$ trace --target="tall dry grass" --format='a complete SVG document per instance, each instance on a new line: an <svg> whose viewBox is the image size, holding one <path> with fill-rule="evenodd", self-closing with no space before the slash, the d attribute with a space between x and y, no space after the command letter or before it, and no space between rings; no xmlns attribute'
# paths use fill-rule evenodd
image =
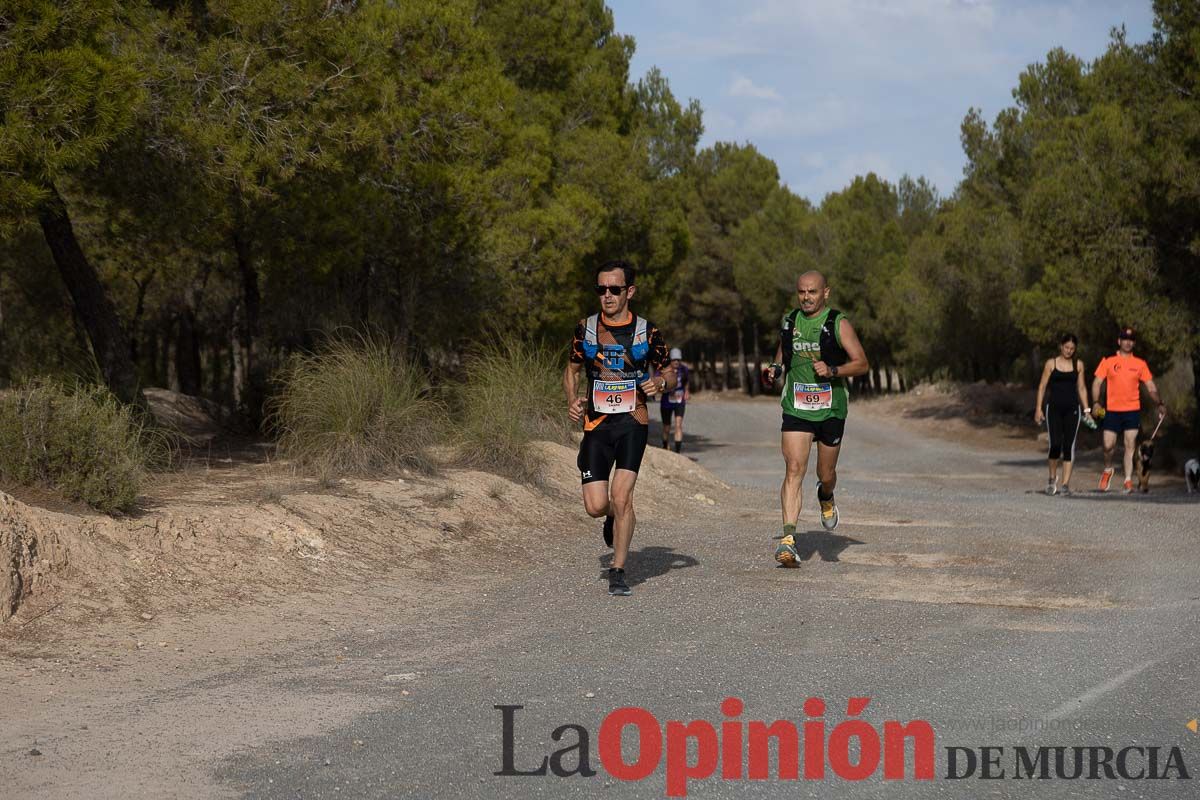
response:
<svg viewBox="0 0 1200 800"><path fill-rule="evenodd" d="M460 462L467 466L498 474L517 482L538 484L544 464L532 444L540 439L569 444L573 429L566 416L561 385L563 354L543 344L530 342L508 335L496 335L469 352L465 359L465 382L457 389L455 406L456 436Z"/></svg>
<svg viewBox="0 0 1200 800"><path fill-rule="evenodd" d="M447 428L445 406L433 396L425 372L388 343L368 336L336 338L320 352L293 357L278 376L279 392L268 405L268 425L276 431L281 453L303 469L325 478L341 475L376 477L408 468L429 471L435 465L428 449L442 439Z"/></svg>

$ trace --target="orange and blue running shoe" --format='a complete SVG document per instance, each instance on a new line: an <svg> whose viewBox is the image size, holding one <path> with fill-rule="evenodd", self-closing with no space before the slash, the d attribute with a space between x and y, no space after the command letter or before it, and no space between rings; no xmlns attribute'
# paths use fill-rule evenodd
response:
<svg viewBox="0 0 1200 800"><path fill-rule="evenodd" d="M1116 469L1110 467L1103 470L1099 482L1099 491L1106 492L1109 490L1110 482Z"/></svg>

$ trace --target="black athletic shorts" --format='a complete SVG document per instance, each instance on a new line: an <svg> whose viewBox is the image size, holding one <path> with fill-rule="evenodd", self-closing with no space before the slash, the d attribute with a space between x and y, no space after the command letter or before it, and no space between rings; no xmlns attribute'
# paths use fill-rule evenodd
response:
<svg viewBox="0 0 1200 800"><path fill-rule="evenodd" d="M832 447L840 445L844 434L845 419L831 418L817 422L803 419L783 412L781 431L786 432L796 432L811 433L819 443Z"/></svg>
<svg viewBox="0 0 1200 800"><path fill-rule="evenodd" d="M685 414L685 404L679 404L670 406L664 405L660 405L661 418L664 428L669 427L672 423L673 416L677 415L682 418Z"/></svg>
<svg viewBox="0 0 1200 800"><path fill-rule="evenodd" d="M615 426L602 425L584 434L577 460L583 484L597 481L608 481L613 467L638 472L647 443L648 426L634 423Z"/></svg>

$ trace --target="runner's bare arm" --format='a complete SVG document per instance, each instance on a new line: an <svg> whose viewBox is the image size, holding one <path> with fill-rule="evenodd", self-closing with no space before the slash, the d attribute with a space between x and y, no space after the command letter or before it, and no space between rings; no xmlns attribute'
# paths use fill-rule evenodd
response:
<svg viewBox="0 0 1200 800"><path fill-rule="evenodd" d="M1105 379L1100 375L1096 375L1093 381L1092 388L1092 396L1094 404L1099 404L1100 393Z"/></svg>
<svg viewBox="0 0 1200 800"><path fill-rule="evenodd" d="M1041 424L1043 417L1043 407L1045 390L1047 386L1049 378L1053 369L1053 359L1047 359L1045 363L1039 384L1036 397L1034 419L1037 424ZM1082 380L1082 375L1079 379Z"/></svg>
<svg viewBox="0 0 1200 800"><path fill-rule="evenodd" d="M670 391L675 387L677 378L675 369L669 363L665 366L660 368L659 376L647 378L640 386L644 394L649 395L661 394Z"/></svg>
<svg viewBox="0 0 1200 800"><path fill-rule="evenodd" d="M843 317L839 321L839 330L842 347L849 357L846 363L837 367L837 377L851 377L865 375L869 370L869 362L855 331L849 321ZM831 368L822 361L816 361L813 366L817 375L821 377L830 377L832 373Z"/></svg>
<svg viewBox="0 0 1200 800"><path fill-rule="evenodd" d="M583 369L583 363L568 362L563 375L563 387L567 402L568 415L572 422L579 422L582 417L586 403L586 398L577 396L577 389L579 376Z"/></svg>
<svg viewBox="0 0 1200 800"><path fill-rule="evenodd" d="M1084 409L1089 409L1090 405L1087 394L1086 383L1084 379L1085 365L1082 360L1077 360L1077 390L1080 402L1080 407Z"/></svg>
<svg viewBox="0 0 1200 800"><path fill-rule="evenodd" d="M1162 400L1153 379L1145 380L1145 385L1147 392L1157 405L1159 418L1165 417L1167 410L1165 404Z"/></svg>
<svg viewBox="0 0 1200 800"><path fill-rule="evenodd" d="M764 366L762 372L763 382L765 386L770 387L774 386L775 382L775 378L773 374L773 365L781 365L783 360L783 345L781 336L781 340L777 347L776 353L772 364Z"/></svg>

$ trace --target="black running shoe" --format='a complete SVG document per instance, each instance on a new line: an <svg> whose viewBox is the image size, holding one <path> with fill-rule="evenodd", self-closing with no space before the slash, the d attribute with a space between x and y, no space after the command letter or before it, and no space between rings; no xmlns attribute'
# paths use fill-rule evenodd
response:
<svg viewBox="0 0 1200 800"><path fill-rule="evenodd" d="M614 517L610 515L605 518L603 529L603 535L604 541L607 547L612 548L614 539Z"/></svg>
<svg viewBox="0 0 1200 800"><path fill-rule="evenodd" d="M608 572L609 584L609 594L613 596L628 596L632 593L630 588L625 581L625 573L624 569L610 568Z"/></svg>

